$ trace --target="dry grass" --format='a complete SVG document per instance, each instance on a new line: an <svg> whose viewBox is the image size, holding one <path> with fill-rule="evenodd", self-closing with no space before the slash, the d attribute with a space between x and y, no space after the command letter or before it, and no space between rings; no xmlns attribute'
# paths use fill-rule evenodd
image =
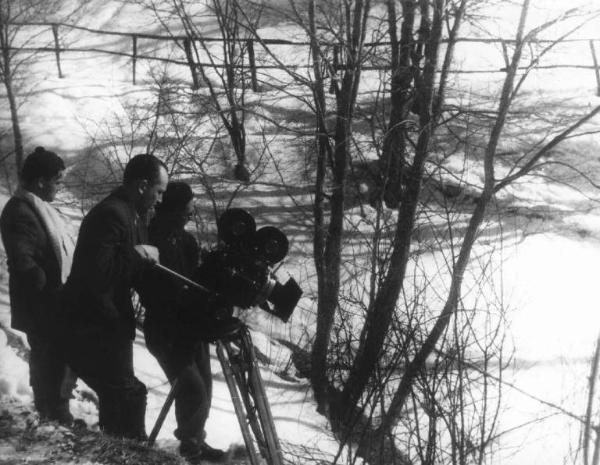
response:
<svg viewBox="0 0 600 465"><path fill-rule="evenodd" d="M143 444L135 441L115 439L84 427L69 429L55 423L39 422L38 416L17 400L4 397L0 401L0 465L24 464L43 464L122 465L182 465L186 462L178 456L163 450L150 448Z"/></svg>

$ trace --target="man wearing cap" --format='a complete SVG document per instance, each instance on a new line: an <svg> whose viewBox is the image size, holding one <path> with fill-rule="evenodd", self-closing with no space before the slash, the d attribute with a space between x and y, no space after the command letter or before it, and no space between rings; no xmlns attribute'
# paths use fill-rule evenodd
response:
<svg viewBox="0 0 600 465"><path fill-rule="evenodd" d="M7 203L0 217L0 230L7 257L9 276L9 290L11 306L11 327L26 333L30 348L29 367L35 407L42 419L58 421L67 425L74 421L69 409L69 401L75 381L67 366L59 344L61 328L57 316L58 294L70 271L74 242L61 215L50 203L54 200L61 184L65 166L63 160L55 153L38 146L26 159L20 174L20 186Z"/></svg>
<svg viewBox="0 0 600 465"><path fill-rule="evenodd" d="M186 286L175 278L154 269L146 272L140 290L140 298L146 310L144 325L144 332L147 346L162 367L171 383L177 382L175 397L175 414L177 425L175 435L180 441L179 453L191 464L201 464L203 460L218 461L225 457L225 452L210 446L206 443L204 429L211 405L212 391L212 379L209 348L206 336L216 330L214 321L210 316L209 305L205 296L194 296L193 291L187 292ZM163 198L149 227L149 241L159 249L161 265L191 279L198 266L200 251L196 239L184 228L194 213L193 194L191 187L186 182L174 181L169 183Z"/></svg>

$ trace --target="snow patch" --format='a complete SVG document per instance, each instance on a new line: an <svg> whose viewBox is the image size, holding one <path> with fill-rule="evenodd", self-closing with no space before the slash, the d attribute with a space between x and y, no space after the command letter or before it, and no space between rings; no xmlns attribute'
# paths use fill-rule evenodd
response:
<svg viewBox="0 0 600 465"><path fill-rule="evenodd" d="M29 402L32 397L32 392L28 382L29 376L29 368L27 363L17 356L13 350L7 344L8 339L6 333L0 329L0 397L7 396L19 399L24 402Z"/></svg>

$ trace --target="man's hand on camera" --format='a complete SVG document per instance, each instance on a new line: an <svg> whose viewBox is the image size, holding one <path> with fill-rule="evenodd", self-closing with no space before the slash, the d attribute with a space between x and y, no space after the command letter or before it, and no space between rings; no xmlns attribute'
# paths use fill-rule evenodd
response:
<svg viewBox="0 0 600 465"><path fill-rule="evenodd" d="M145 244L141 244L134 246L135 250L142 259L150 263L154 264L159 262L159 252L157 248L153 246Z"/></svg>

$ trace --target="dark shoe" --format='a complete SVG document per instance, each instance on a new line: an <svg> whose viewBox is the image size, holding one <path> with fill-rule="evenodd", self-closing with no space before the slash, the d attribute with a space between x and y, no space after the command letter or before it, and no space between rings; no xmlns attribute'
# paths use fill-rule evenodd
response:
<svg viewBox="0 0 600 465"><path fill-rule="evenodd" d="M50 407L47 407L44 411L40 411L40 416L41 420L46 421L55 421L64 426L69 427L74 423L74 418L69 409L69 401L64 401Z"/></svg>
<svg viewBox="0 0 600 465"><path fill-rule="evenodd" d="M191 440L187 441L182 441L179 448L180 454L185 458L187 462L193 465L200 465L203 460L211 462L216 462L223 461L226 457L226 452L222 450L214 448L205 443L198 444L198 442Z"/></svg>
<svg viewBox="0 0 600 465"><path fill-rule="evenodd" d="M193 465L203 465L202 459L199 453L195 455L182 455L188 464Z"/></svg>
<svg viewBox="0 0 600 465"><path fill-rule="evenodd" d="M213 448L206 443L202 443L200 446L200 458L204 460L213 461L220 461L224 460L226 456L226 452L220 449Z"/></svg>
<svg viewBox="0 0 600 465"><path fill-rule="evenodd" d="M72 426L74 422L74 418L72 414L68 411L61 410L49 416L49 420L57 421L60 425L68 427Z"/></svg>
<svg viewBox="0 0 600 465"><path fill-rule="evenodd" d="M180 455L185 458L188 463L192 465L201 465L201 451L198 442L191 440L182 440L180 444L179 451Z"/></svg>

